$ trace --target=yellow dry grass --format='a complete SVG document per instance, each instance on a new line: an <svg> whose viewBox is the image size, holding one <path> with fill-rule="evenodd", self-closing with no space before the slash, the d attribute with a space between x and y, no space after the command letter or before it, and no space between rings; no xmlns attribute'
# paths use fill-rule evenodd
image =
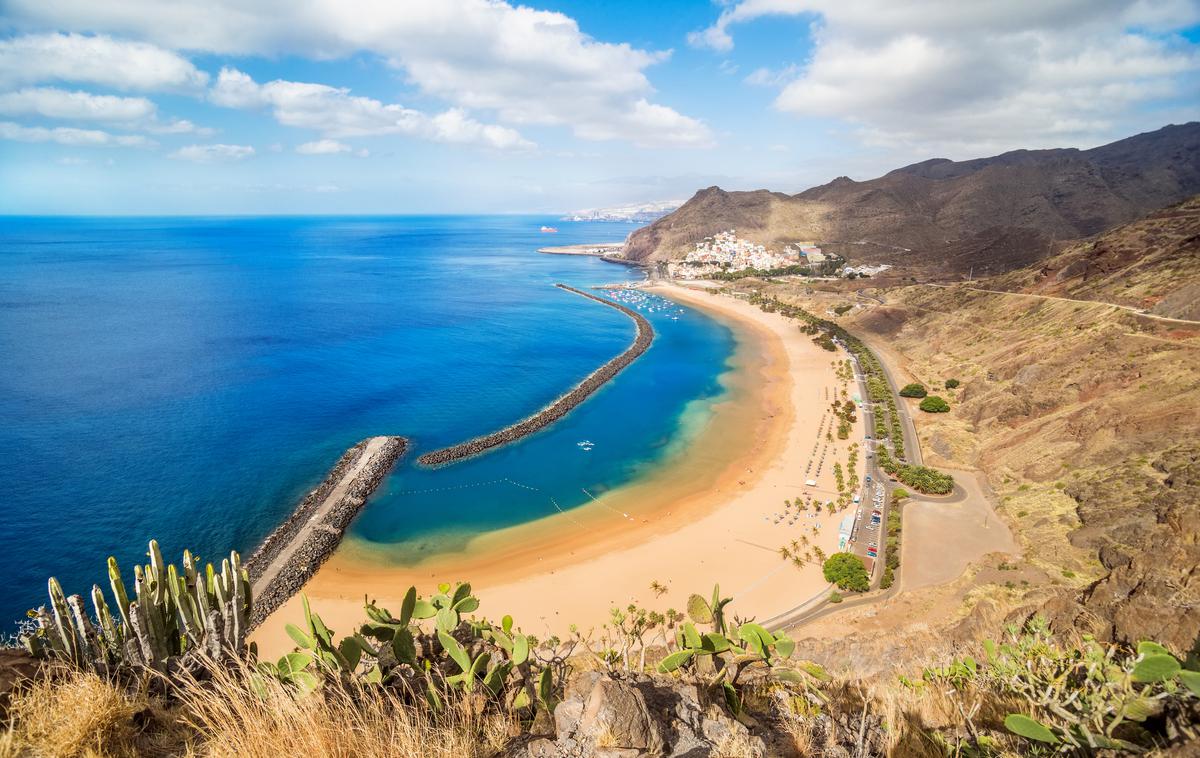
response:
<svg viewBox="0 0 1200 758"><path fill-rule="evenodd" d="M0 735L0 758L117 758L151 756L270 758L307 755L334 758L481 758L494 755L520 729L515 717L505 713L485 713L481 703L462 697L436 717L426 707L413 707L382 688L351 684L301 695L273 680L264 681L258 693L247 683L248 669L215 672L209 682L187 681L172 693L178 700L170 717L158 710L147 729L139 728L137 715L148 710L149 700L91 673L64 670L19 692L12 702L12 725Z"/></svg>
<svg viewBox="0 0 1200 758"><path fill-rule="evenodd" d="M39 680L17 694L11 705L10 726L0 739L0 756L34 755L58 758L138 755L137 732L131 717L146 705L139 697L127 695L108 681L95 674L63 670Z"/></svg>
<svg viewBox="0 0 1200 758"><path fill-rule="evenodd" d="M217 672L207 685L189 684L180 695L190 724L199 735L198 755L246 758L276 758L293 755L318 755L330 758L370 758L376 756L409 756L425 758L473 758L493 755L518 730L519 724L510 714L483 713L482 703L466 698L455 701L436 717L426 707L409 705L388 690L352 682L340 687L327 687L308 695L300 695L273 680L262 681L258 694L245 684L246 671Z"/></svg>

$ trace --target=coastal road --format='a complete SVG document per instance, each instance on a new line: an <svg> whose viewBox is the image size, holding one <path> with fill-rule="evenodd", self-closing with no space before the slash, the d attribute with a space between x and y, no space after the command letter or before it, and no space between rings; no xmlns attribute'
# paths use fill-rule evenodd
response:
<svg viewBox="0 0 1200 758"><path fill-rule="evenodd" d="M900 591L903 568L898 572L895 583L887 590L879 591L880 582L886 569L887 551L887 528L889 507L893 507L891 494L895 485L878 466L874 448L882 442L873 438L875 409L867 391L866 378L856 357L847 351L854 368L862 404L861 409L864 425L864 446L865 474L870 476L871 482L867 485L865 475L861 492L864 496L856 510L861 513L854 524L850 548L852 553L866 560L868 544L873 536L878 545L871 576L871 592L837 603L828 602L834 588L827 589L796 607L765 622L764 626L770 630L791 629L837 612L881 601L894 596ZM921 465L921 459L915 428L903 405L903 399L898 396L893 376L883 360L878 359L893 396L897 398L897 406L902 422L902 440L907 460ZM873 493L880 484L884 487L880 527L872 532L865 530L874 506ZM957 492L945 500L952 500ZM880 351L874 349L877 359Z"/></svg>
<svg viewBox="0 0 1200 758"><path fill-rule="evenodd" d="M1176 318L1161 316L1130 306L1121 305L1104 301L1070 298L1059 296L1053 296L988 289L964 284L947 284L925 283L924 286L946 289L963 289L999 295L1086 304L1101 305L1128 312L1145 318L1170 323L1194 325L1200 324L1198 320Z"/></svg>

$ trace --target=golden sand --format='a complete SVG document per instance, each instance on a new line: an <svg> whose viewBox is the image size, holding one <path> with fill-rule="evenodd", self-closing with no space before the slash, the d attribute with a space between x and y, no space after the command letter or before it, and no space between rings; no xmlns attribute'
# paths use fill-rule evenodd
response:
<svg viewBox="0 0 1200 758"><path fill-rule="evenodd" d="M826 442L821 426L829 427L828 407L842 386L832 365L846 356L822 350L792 322L730 297L660 284L653 291L721 318L734 330L738 342L733 370L723 377L729 391L694 441L654 472L635 483L604 494L596 502L529 523L477 535L460 551L440 553L412 566L390 565L378 557L385 550L347 541L303 590L330 627L345 635L362 623L364 594L395 610L410 584L427 594L441 581L470 580L482 603L480 613L493 618L510 613L527 634L566 636L572 624L585 633L606 623L611 608L635 603L658 610L683 609L690 592L708 594L718 581L725 595L734 597L731 613L764 620L793 609L827 588L817 564L798 567L780 557L779 548L804 539L831 555L836 549L841 514L802 512L791 526L782 501L804 495L836 500L833 462L846 460L849 441ZM292 648L283 626L302 618L299 595L278 609L252 636L266 656L278 655ZM814 448L827 450L820 477L805 472L811 461L815 472ZM861 419L849 440L862 440ZM651 590L652 581L666 588L666 592ZM807 478L816 478L816 487L805 487Z"/></svg>

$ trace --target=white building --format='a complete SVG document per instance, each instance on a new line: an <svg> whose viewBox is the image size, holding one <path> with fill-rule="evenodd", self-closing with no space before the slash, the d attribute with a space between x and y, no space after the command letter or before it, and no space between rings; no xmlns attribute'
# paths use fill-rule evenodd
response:
<svg viewBox="0 0 1200 758"><path fill-rule="evenodd" d="M796 265L802 262L799 254L788 249L782 254L768 249L762 245L737 237L736 230L732 229L714 235L696 243L682 261L675 261L668 264L668 274L675 278L694 279L720 272L735 272L749 269L770 270Z"/></svg>

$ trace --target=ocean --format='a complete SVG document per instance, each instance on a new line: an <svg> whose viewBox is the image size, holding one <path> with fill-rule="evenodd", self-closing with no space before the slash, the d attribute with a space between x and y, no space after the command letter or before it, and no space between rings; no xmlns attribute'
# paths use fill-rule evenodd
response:
<svg viewBox="0 0 1200 758"><path fill-rule="evenodd" d="M552 287L557 281L583 288L642 276L638 270L588 257L538 254L538 246L621 240L633 225L562 222L535 216L131 218L0 218L0 601L0 629L45 601L45 580L56 575L69 593L87 594L94 582L106 587L105 558L115 554L130 575L151 537L175 560L185 547L211 560L235 548L247 554L321 480L345 449L368 435L395 434L410 437L412 447L362 512L347 536L376 556L399 564L460 545L472 535L571 509L654 470L681 452L725 391L721 380L736 347L730 329L701 313L657 300L640 306L656 329L656 341L645 355L564 419L539 434L481 457L433 470L416 465L416 455L505 426L540 409L627 346L634 334L633 322L617 311ZM540 233L542 224L558 225L558 234Z"/></svg>

